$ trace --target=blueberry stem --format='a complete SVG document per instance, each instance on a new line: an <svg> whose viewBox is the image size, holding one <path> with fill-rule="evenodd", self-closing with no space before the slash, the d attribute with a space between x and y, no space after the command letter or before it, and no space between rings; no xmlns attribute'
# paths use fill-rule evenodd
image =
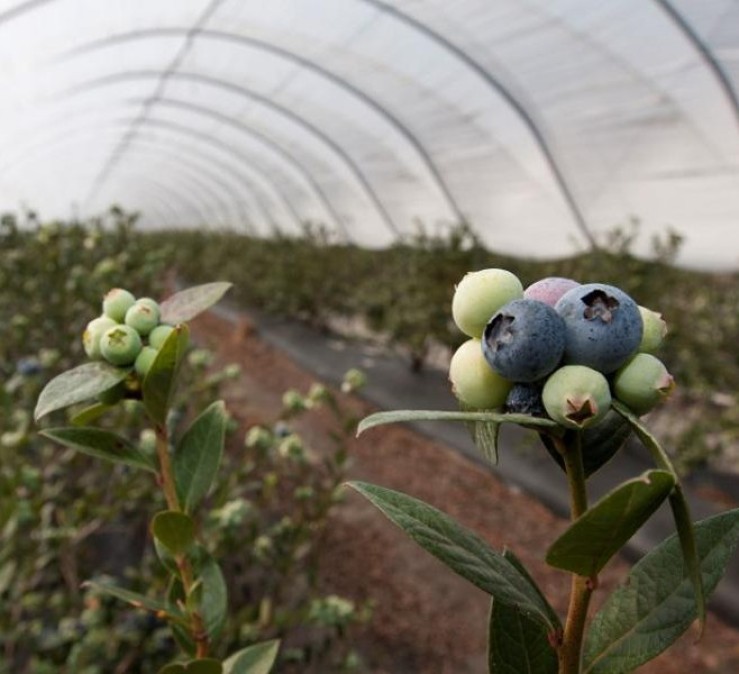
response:
<svg viewBox="0 0 739 674"><path fill-rule="evenodd" d="M161 484L169 510L178 512L182 512L177 492L169 449L169 438L166 426L156 425L155 430L157 452L160 470L159 476ZM190 624L189 628L196 645L196 657L201 658L208 656L210 641L202 617L198 611L194 609L189 611ZM188 597L194 584L192 566L186 554L179 554L175 559L185 596Z"/></svg>
<svg viewBox="0 0 739 674"><path fill-rule="evenodd" d="M572 574L570 599L562 642L558 652L559 666L558 674L579 674L581 663L583 638L590 599L594 588L597 587L597 577L593 578ZM587 511L588 503L585 474L582 457L581 432L571 434L572 442L567 442L562 438L555 438L554 443L564 460L570 495L571 520L575 520Z"/></svg>

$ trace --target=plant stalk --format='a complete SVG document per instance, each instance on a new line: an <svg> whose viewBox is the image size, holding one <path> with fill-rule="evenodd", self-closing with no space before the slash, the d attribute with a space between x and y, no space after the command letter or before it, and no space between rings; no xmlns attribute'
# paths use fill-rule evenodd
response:
<svg viewBox="0 0 739 674"><path fill-rule="evenodd" d="M169 440L166 427L156 425L155 429L157 452L160 470L159 476L161 484L169 510L180 512L182 511L177 494L175 481L169 449ZM194 610L189 612L190 620L190 630L196 645L196 657L200 658L207 657L210 644L209 638L203 622L202 617L198 611ZM185 596L189 596L194 583L192 567L186 555L178 555L176 561Z"/></svg>
<svg viewBox="0 0 739 674"><path fill-rule="evenodd" d="M589 604L592 593L597 583L597 579L572 574L570 599L561 646L558 652L559 667L558 674L580 674L583 639ZM588 503L586 487L586 480L582 457L581 436L579 432L575 434L574 442L567 442L563 439L555 439L555 443L564 460L570 496L571 521L577 520L587 509Z"/></svg>

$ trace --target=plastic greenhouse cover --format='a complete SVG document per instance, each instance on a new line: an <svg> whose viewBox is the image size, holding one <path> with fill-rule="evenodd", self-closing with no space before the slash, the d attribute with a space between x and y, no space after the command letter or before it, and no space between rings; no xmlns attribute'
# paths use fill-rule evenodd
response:
<svg viewBox="0 0 739 674"><path fill-rule="evenodd" d="M46 217L95 214L115 202L142 212L146 227L231 227L266 237L275 231L298 232L303 221L324 222L342 239L368 246L384 246L423 227L434 233L465 219L492 249L521 256L557 257L581 250L615 226L639 218L641 253L648 254L650 238L673 228L686 238L679 262L690 267L739 269L739 4L733 0L272 0L105 0L0 0L0 208L32 207Z"/></svg>

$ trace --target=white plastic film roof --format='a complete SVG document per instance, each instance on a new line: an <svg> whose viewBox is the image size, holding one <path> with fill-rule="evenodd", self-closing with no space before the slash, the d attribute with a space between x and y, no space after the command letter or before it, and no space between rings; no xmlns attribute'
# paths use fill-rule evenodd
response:
<svg viewBox="0 0 739 674"><path fill-rule="evenodd" d="M739 269L739 1L725 0L0 0L0 208L34 207L46 218L95 215L114 203L143 212L146 226L231 227L258 234L298 231L301 221L324 222L342 237L362 245L382 246L417 229L418 221L433 229L466 220L492 249L521 256L556 257L584 248L604 231L638 217L646 253L650 233L663 234L669 225L687 237L680 262L695 267Z"/></svg>

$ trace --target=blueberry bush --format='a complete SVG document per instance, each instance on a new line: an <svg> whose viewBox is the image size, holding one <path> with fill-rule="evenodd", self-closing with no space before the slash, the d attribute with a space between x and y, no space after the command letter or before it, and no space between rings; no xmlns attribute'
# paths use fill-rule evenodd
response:
<svg viewBox="0 0 739 674"><path fill-rule="evenodd" d="M458 326L469 338L453 356L449 377L463 411L401 411L376 413L361 421L360 433L383 423L441 419L472 423L478 444L488 460L497 461L497 436L501 424L512 423L537 432L546 451L566 474L571 515L571 525L548 547L546 563L570 575L570 601L562 620L512 550L499 551L437 509L404 493L363 482L348 483L421 546L461 576L491 596L488 663L490 672L529 672L533 674L628 674L666 650L696 620L705 629L707 596L715 589L739 541L739 508L693 523L677 471L660 444L640 418L671 395L675 382L660 359L639 349L657 350L660 340L645 332L644 313L626 291L607 284L582 284L559 277L542 279L527 290L506 270L488 269L468 274L458 283L451 306ZM603 568L664 502L669 502L677 532L642 558L591 619L588 609ZM623 482L595 503L588 500L588 479L612 459L632 433L651 454L656 467Z"/></svg>
<svg viewBox="0 0 739 674"><path fill-rule="evenodd" d="M105 590L113 583L145 596L166 597L170 576L150 543L149 513L168 507L152 472L124 462L101 461L40 434L32 416L40 393L48 382L89 357L90 364L102 364L101 340L108 329L124 327L128 307L98 333L103 289L124 286L146 307L146 296L164 296L165 271L172 251L166 244L154 247L134 232L134 217L115 208L103 218L83 223L40 223L31 214L26 220L5 216L0 227L0 306L9 320L2 323L0 346L0 523L4 544L0 556L0 672L97 674L157 671L175 658L179 647L164 617L118 600ZM359 664L348 637L368 619L368 608L318 590L316 550L330 510L336 505L347 459L345 439L353 435L353 425L337 395L317 385L309 391L287 395L285 408L261 429L244 427L226 415L226 444L219 478L203 502L208 508L198 523L198 534L222 566L233 618L223 627L215 653L217 658L252 643L279 639L283 645L277 656L279 671L323 672L344 671ZM143 405L139 386L149 370L135 363L109 367L132 370L130 377L100 395L100 401L53 412L39 421L41 428L63 425L76 432L89 427L120 437L141 456L156 456L156 437ZM182 359L168 415L168 426L179 438L193 421L241 377L236 365L215 366L212 354L191 344ZM324 407L333 411L335 430L316 453L293 429L293 419ZM163 325L149 330L131 315L144 353L161 349L174 329ZM84 270L79 263L81 250L86 251Z"/></svg>

